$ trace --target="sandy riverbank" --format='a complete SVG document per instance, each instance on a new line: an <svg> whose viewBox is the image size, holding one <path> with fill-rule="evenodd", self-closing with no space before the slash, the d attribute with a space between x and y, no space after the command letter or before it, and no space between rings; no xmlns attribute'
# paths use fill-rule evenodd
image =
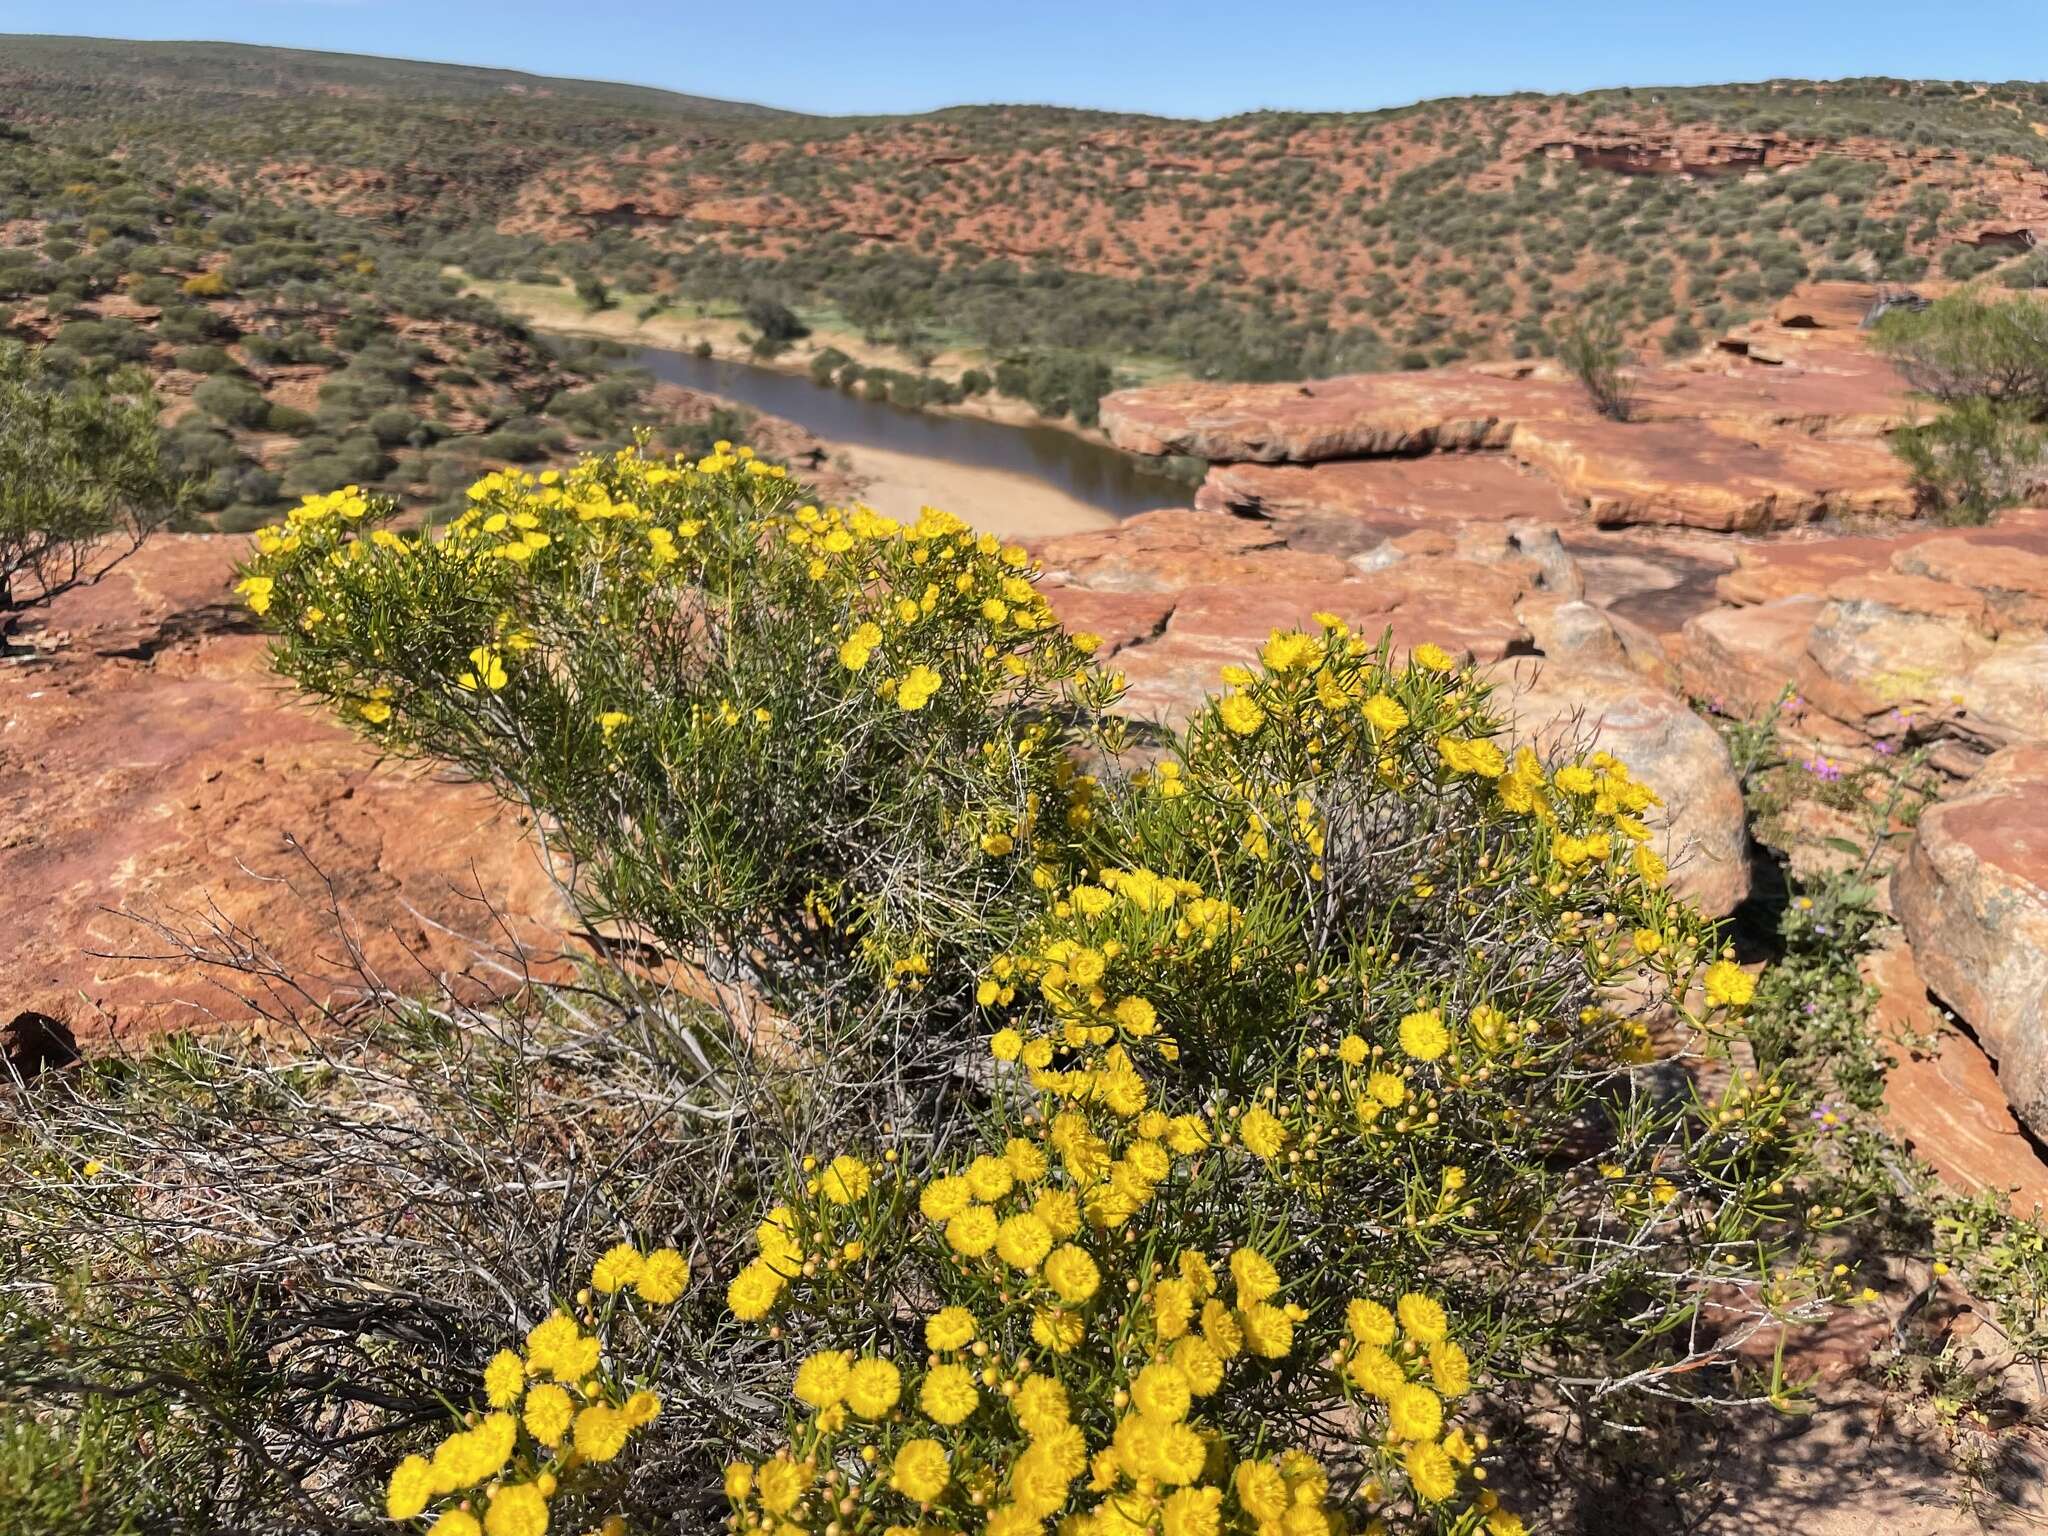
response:
<svg viewBox="0 0 2048 1536"><path fill-rule="evenodd" d="M1112 526L1116 520L1108 514L1030 476L869 447L832 444L832 459L865 486L859 498L877 511L900 520L914 520L923 506L933 506L952 513L976 528L1006 538L1030 539Z"/></svg>

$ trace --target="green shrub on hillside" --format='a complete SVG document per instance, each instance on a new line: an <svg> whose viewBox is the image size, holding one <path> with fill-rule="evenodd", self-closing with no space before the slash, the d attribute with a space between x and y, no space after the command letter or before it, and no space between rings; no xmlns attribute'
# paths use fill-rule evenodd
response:
<svg viewBox="0 0 2048 1536"><path fill-rule="evenodd" d="M0 637L23 610L98 578L177 514L183 493L161 454L153 399L137 381L116 379L110 386L58 380L26 349L0 342Z"/></svg>
<svg viewBox="0 0 2048 1536"><path fill-rule="evenodd" d="M2048 303L2021 293L1995 300L1964 289L1920 310L1896 310L1883 315L1875 329L1876 342L1912 384L1946 406L1933 421L1901 427L1891 435L1891 447L1907 467L1923 501L1948 521L1984 523L1996 509L2026 500L2048 483Z"/></svg>
<svg viewBox="0 0 2048 1536"><path fill-rule="evenodd" d="M1891 435L1892 449L1907 468L1923 500L1946 522L1985 523L1998 508L2024 503L2048 484L2048 428L2022 406L1976 397L1954 403L1929 423L1902 426Z"/></svg>
<svg viewBox="0 0 2048 1536"><path fill-rule="evenodd" d="M1970 290L1960 290L1918 310L1894 309L1882 316L1872 333L1876 346L1893 360L1912 386L1947 404L1978 397L2021 407L2035 416L2048 415L2048 303L2024 296L1993 300Z"/></svg>

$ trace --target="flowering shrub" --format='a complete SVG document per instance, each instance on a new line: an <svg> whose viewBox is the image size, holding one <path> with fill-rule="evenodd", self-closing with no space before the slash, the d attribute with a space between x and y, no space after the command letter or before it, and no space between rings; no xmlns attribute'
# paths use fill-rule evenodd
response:
<svg viewBox="0 0 2048 1536"><path fill-rule="evenodd" d="M428 753L502 785L541 813L544 833L593 912L682 950L707 942L769 987L863 972L886 986L919 986L935 961L909 936L941 933L928 901L995 918L1028 891L1028 865L985 852L1029 841L1038 821L1063 822L1085 788L1058 752L1042 712L1072 703L1084 645L1060 630L1024 575L1024 555L935 511L913 526L804 504L784 472L727 445L698 463L648 461L635 450L588 460L568 475L493 474L470 488L470 510L432 539L388 526L395 509L352 490L306 499L283 526L263 530L241 589L280 629L278 665L392 750Z"/></svg>
<svg viewBox="0 0 2048 1536"><path fill-rule="evenodd" d="M751 1233L725 1234L726 1348L782 1358L791 1396L720 1475L735 1527L773 1532L1213 1533L1522 1529L1489 1485L1487 1424L1565 1405L1586 1421L1639 1416L1653 1400L1781 1395L1744 1380L1738 1351L1758 1325L1810 1312L1844 1287L1804 1259L1795 1181L1817 1123L1786 1083L1721 1059L1755 985L1668 887L1647 821L1656 796L1605 753L1553 764L1503 741L1483 684L1431 645L1403 664L1335 619L1279 634L1164 751L1137 751L1113 711L1120 688L1050 616L1025 555L929 511L916 525L806 504L784 474L736 452L662 463L630 450L556 477L489 476L458 523L431 536L392 530L389 509L348 492L313 500L261 539L242 587L279 630L278 665L388 748L453 761L525 802L590 912L722 965L776 1002L793 1084L873 1106L863 1136L788 1152L789 1184Z"/></svg>

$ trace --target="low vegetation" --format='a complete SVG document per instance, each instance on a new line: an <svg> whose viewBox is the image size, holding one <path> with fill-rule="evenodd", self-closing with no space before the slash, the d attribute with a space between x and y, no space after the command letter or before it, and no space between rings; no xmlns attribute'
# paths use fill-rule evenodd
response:
<svg viewBox="0 0 2048 1536"><path fill-rule="evenodd" d="M1908 1415L1929 1418L1967 1497L1990 1496L1997 1469L2002 1369L2038 1367L2048 1351L2048 1246L2038 1216L2017 1215L2005 1191L1958 1194L1902 1143L1886 1110L1887 1084L1904 1054L1944 1048L1883 1017L1870 963L1899 936L1881 901L1882 885L1940 784L1902 715L1871 761L1849 769L1787 746L1798 727L1799 698L1790 690L1759 719L1721 721L1772 879L1768 901L1754 914L1772 956L1748 1015L1748 1032L1759 1063L1809 1086L1820 1134L1805 1191L1815 1206L1840 1214L1854 1254L1909 1256L1925 1267L1878 1369ZM2005 1352L1960 1351L1935 1319L1962 1290L2005 1342ZM1815 812L1852 835L1814 836Z"/></svg>
<svg viewBox="0 0 2048 1536"><path fill-rule="evenodd" d="M652 407L646 378L609 371L596 345L547 342L369 227L319 209L285 206L244 191L154 178L123 159L18 136L0 141L0 345L33 350L41 374L82 394L154 395L165 474L190 484L189 508L231 531L252 527L304 492L353 481L450 514L485 463L570 461L579 450L624 443L636 427L659 424L673 447L710 441Z"/></svg>
<svg viewBox="0 0 2048 1536"><path fill-rule="evenodd" d="M1875 341L1914 386L1944 407L1931 421L1912 423L1891 434L1892 448L1910 471L1923 502L1948 522L1983 523L1999 508L2024 502L2048 484L2048 303L2025 296L1993 297L1966 287L1922 309L1887 312L1878 324Z"/></svg>
<svg viewBox="0 0 2048 1536"><path fill-rule="evenodd" d="M1599 414L1615 421L1628 421L1633 409L1630 354L1611 315L1598 314L1571 319L1561 326L1557 341L1557 357L1585 391L1588 399Z"/></svg>
<svg viewBox="0 0 2048 1536"><path fill-rule="evenodd" d="M68 384L23 348L0 343L0 644L21 612L98 578L177 515L184 492L164 464L147 382L130 370L104 381L80 380Z"/></svg>

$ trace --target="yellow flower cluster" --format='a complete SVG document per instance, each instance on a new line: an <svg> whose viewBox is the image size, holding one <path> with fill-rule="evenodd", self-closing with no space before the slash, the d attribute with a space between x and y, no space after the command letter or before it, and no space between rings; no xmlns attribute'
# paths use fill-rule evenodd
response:
<svg viewBox="0 0 2048 1536"><path fill-rule="evenodd" d="M1050 1035L1027 1037L1013 1030L997 1035L998 1058L1019 1061L1034 1073L1034 1086L1070 1097L1099 1090L1128 1092L1127 1072L1115 1070L1102 1082L1048 1073L1056 1050L1145 1041L1165 1059L1172 1060L1177 1046L1136 976L1120 982L1123 971L1152 970L1172 959L1211 956L1242 921L1242 914L1229 903L1207 895L1191 880L1164 877L1147 868L1109 868L1049 901L1044 940L1036 949L996 956L976 989L977 1003L984 1007L1043 1006L1057 1026Z"/></svg>
<svg viewBox="0 0 2048 1536"><path fill-rule="evenodd" d="M1449 1322L1441 1305L1427 1295L1403 1294L1392 1309L1367 1298L1352 1299L1346 1311L1347 1336L1333 1358L1351 1387L1384 1412L1387 1437L1398 1446L1409 1483L1426 1503L1439 1504L1456 1495L1460 1470L1471 1466L1488 1445L1483 1435L1468 1437L1461 1428L1445 1432L1445 1404L1466 1395L1471 1382L1470 1364L1464 1351L1449 1335Z"/></svg>
<svg viewBox="0 0 2048 1536"><path fill-rule="evenodd" d="M1050 1111L915 1189L922 1233L891 1231L895 1174L846 1155L806 1165L800 1200L774 1210L757 1235L763 1254L733 1279L727 1300L741 1321L762 1323L800 1290L805 1313L829 1315L836 1286L859 1283L857 1261L870 1247L926 1241L943 1257L953 1296L922 1320L923 1362L832 1344L799 1361L791 1391L807 1415L789 1443L765 1462L735 1462L726 1475L737 1521L787 1535L875 1519L884 1528L1039 1535L1056 1516L1066 1536L1130 1536L1145 1530L1199 1536L1241 1517L1245 1529L1289 1536L1337 1530L1322 1469L1303 1453L1235 1462L1203 1419L1202 1404L1229 1390L1234 1373L1292 1357L1308 1313L1287 1299L1279 1266L1251 1241L1220 1260L1193 1248L1132 1267L1133 1247L1148 1252L1160 1223L1135 1220L1170 1186L1184 1199L1218 1133L1208 1117L1149 1108L1150 1089L1119 1042L1096 1043L1089 1025L1067 1068L1034 1073ZM1471 1371L1435 1301L1405 1295L1383 1329L1371 1330L1386 1358L1384 1471L1431 1505L1452 1498L1483 1444L1446 1425L1445 1403L1465 1393ZM1124 871L1094 888L1144 914L1182 913L1201 893L1141 871ZM1247 1151L1267 1157L1262 1135L1281 1135L1274 1116L1256 1106L1237 1127ZM990 1047L999 1060L1017 1061L1025 1049L999 1034ZM864 1443L852 1462L839 1447L847 1436ZM1330 1358L1334 1373L1352 1364L1349 1352Z"/></svg>
<svg viewBox="0 0 2048 1536"><path fill-rule="evenodd" d="M781 1299L788 1283L802 1270L802 1248L795 1231L793 1212L786 1205L772 1210L755 1231L758 1256L735 1275L727 1288L727 1306L742 1321L757 1321L767 1316Z"/></svg>
<svg viewBox="0 0 2048 1536"><path fill-rule="evenodd" d="M766 1460L733 1462L724 1479L739 1524L787 1535L875 1523L877 1529L1041 1535L1056 1517L1063 1536L1214 1535L1228 1529L1298 1536L1341 1530L1322 1466L1302 1451L1238 1460L1202 1418L1202 1404L1229 1390L1233 1370L1292 1356L1305 1311L1286 1300L1279 1267L1255 1246L1241 1246L1220 1263L1194 1249L1142 1268L1129 1285L1109 1283L1129 1266L1111 1225L1091 1218L1088 1191L1118 1186L1131 1151L1165 1132L1164 1115L1141 1115L1122 1160L1072 1108L921 1186L916 1203L982 1307L945 1303L923 1319L921 1365L841 1346L814 1350L798 1363L791 1392L807 1416L792 1441ZM1409 1293L1392 1310L1359 1300L1349 1311L1352 1338L1328 1363L1384 1421L1383 1477L1404 1479L1418 1500L1434 1505L1453 1498L1486 1442L1447 1424L1447 1405L1469 1390L1470 1367L1436 1301ZM829 1277L779 1234L769 1242L825 1297ZM840 1220L818 1177L804 1181L824 1224ZM1007 1317L1029 1317L1025 1339L1007 1342ZM770 1218L781 1235L800 1219L786 1206ZM1098 1406L1113 1410L1097 1432Z"/></svg>
<svg viewBox="0 0 2048 1536"><path fill-rule="evenodd" d="M409 1521L425 1515L436 1502L453 1499L435 1511L430 1536L543 1536L549 1525L551 1500L578 1471L612 1462L624 1451L632 1436L658 1417L662 1403L653 1391L625 1389L606 1376L603 1333L617 1301L629 1293L652 1305L666 1306L681 1298L690 1280L687 1261L677 1250L663 1247L644 1253L631 1244L619 1244L600 1257L590 1274L590 1290L607 1299L603 1315L556 1310L528 1331L522 1350L501 1349L485 1367L482 1384L487 1411L471 1414L428 1455L408 1455L394 1468L386 1488L385 1511L392 1520Z"/></svg>
<svg viewBox="0 0 2048 1536"><path fill-rule="evenodd" d="M805 553L807 579L847 597L847 618L834 652L838 666L848 673L866 675L879 655L873 690L905 712L921 711L948 688L948 659L958 683L960 666L979 674L978 689L1028 677L1071 675L1094 648L1091 637L1066 635L1033 583L1025 550L973 531L952 515L927 507L916 522L906 525L863 508L806 507L799 507L782 532L790 546Z"/></svg>
<svg viewBox="0 0 2048 1536"><path fill-rule="evenodd" d="M958 804L933 830L975 860L1014 859L1017 879L1032 877L1040 841L1085 827L1096 784L1062 748L1071 718L1103 709L1116 687L1087 665L1094 638L1066 633L1041 594L1027 553L933 509L902 523L867 510L815 504L781 471L728 444L701 458L661 459L636 446L537 474L512 469L479 478L450 524L418 532L395 531L396 506L351 490L309 502L257 538L242 592L281 635L279 665L389 748L463 757L473 773L508 755L505 721L523 720L576 757L581 775L603 774L647 800L689 792L675 775L645 776L652 761L681 762L711 780L716 761L781 760L845 786L868 770L848 752L899 762L920 742L948 741L946 794ZM842 886L831 893L842 923L881 986L915 996L938 957L928 935L889 928L877 893ZM655 813L636 820L645 838L675 843L691 834Z"/></svg>

